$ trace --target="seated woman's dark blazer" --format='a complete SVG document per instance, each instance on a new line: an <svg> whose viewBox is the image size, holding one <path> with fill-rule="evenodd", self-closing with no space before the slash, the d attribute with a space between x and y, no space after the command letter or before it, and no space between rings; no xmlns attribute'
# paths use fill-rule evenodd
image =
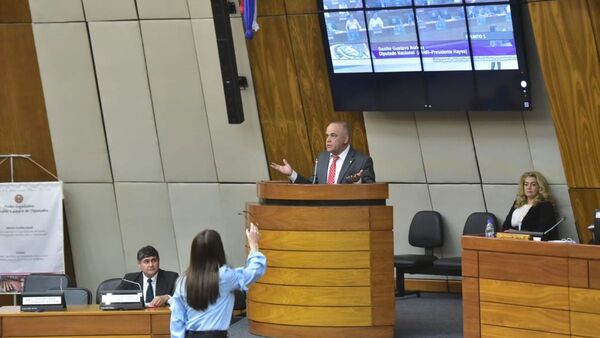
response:
<svg viewBox="0 0 600 338"><path fill-rule="evenodd" d="M526 231L544 232L554 225L556 221L556 217L553 204L547 201L540 202L530 208L530 209L523 219L521 225L521 230ZM511 223L513 213L515 209L514 202L503 224L502 229L504 231L512 228ZM558 232L555 228L548 236L549 239L554 239L558 238Z"/></svg>

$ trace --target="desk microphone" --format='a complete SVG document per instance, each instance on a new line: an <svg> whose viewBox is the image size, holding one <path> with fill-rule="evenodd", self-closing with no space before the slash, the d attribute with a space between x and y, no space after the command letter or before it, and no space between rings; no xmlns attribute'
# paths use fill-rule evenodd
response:
<svg viewBox="0 0 600 338"><path fill-rule="evenodd" d="M314 167L313 178L312 184L315 184L316 183L317 171L318 159L315 159L315 163Z"/></svg>
<svg viewBox="0 0 600 338"><path fill-rule="evenodd" d="M567 217L565 216L563 216L560 220L547 230L543 232L543 235L546 235L560 224L564 221L565 221Z"/></svg>
<svg viewBox="0 0 600 338"><path fill-rule="evenodd" d="M133 281L123 278L121 280L135 285L138 286L139 290L142 291L143 291L143 289L140 283Z"/></svg>

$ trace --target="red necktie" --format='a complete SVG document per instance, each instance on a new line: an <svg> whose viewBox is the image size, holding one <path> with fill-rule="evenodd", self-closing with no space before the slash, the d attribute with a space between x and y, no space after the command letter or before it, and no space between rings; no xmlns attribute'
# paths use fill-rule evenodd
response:
<svg viewBox="0 0 600 338"><path fill-rule="evenodd" d="M335 184L336 164L336 163L339 158L339 156L337 155L333 155L331 159L332 162L329 168L329 170L327 180L327 184Z"/></svg>

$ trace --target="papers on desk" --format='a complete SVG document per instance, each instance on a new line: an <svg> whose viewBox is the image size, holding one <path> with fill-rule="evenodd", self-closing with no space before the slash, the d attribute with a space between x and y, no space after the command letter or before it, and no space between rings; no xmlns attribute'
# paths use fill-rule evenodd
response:
<svg viewBox="0 0 600 338"><path fill-rule="evenodd" d="M556 240L551 240L547 242L559 243L563 243L576 244L577 242L570 238L562 238L564 239Z"/></svg>

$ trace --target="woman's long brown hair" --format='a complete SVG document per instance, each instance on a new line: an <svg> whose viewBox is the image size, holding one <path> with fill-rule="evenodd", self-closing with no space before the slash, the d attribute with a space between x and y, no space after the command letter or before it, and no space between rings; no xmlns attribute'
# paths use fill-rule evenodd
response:
<svg viewBox="0 0 600 338"><path fill-rule="evenodd" d="M198 311L203 311L207 309L210 304L214 304L219 296L219 268L226 264L226 260L221 238L218 232L214 230L203 230L195 236L192 242L189 267L186 271L186 283L187 301L190 306Z"/></svg>

